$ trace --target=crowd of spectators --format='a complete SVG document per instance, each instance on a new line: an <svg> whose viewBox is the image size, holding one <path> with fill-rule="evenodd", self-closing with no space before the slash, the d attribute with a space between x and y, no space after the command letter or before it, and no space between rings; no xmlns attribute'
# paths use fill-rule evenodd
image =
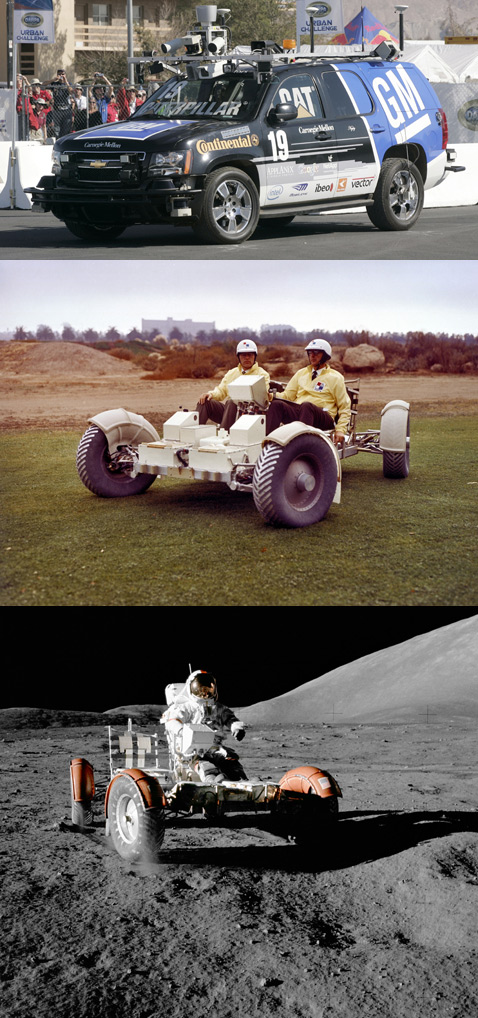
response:
<svg viewBox="0 0 478 1018"><path fill-rule="evenodd" d="M36 77L29 82L23 75L17 75L17 101L16 105L18 130L17 136L19 140L38 140L44 142L85 128L128 119L147 98L146 90L141 86L136 86L125 78L116 89L107 78L99 72L95 74L93 84L70 83L64 69L59 69L55 77L42 82Z"/></svg>

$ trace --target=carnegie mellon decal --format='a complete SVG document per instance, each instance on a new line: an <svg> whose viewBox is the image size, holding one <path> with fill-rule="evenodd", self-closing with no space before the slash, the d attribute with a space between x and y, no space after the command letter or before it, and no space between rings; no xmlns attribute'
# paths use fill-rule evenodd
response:
<svg viewBox="0 0 478 1018"><path fill-rule="evenodd" d="M217 138L209 141L201 139L196 142L196 149L201 154L205 154L212 151L216 151L234 148L246 148L259 145L259 137L254 134L248 134L240 137L224 139Z"/></svg>

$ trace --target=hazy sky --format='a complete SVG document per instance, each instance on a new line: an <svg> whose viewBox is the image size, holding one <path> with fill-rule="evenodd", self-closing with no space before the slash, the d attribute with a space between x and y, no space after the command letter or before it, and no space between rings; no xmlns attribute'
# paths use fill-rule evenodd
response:
<svg viewBox="0 0 478 1018"><path fill-rule="evenodd" d="M19 325L32 329L43 323L59 330L66 322L76 329L92 326L100 331L114 324L122 331L141 326L141 319L173 318L215 322L217 329L241 327L259 328L263 324L292 324L299 332L321 327L325 330L365 328L377 333L418 330L460 334L478 331L478 273L476 261L275 261L228 261L226 252L223 261L183 262L56 261L37 264L33 275L31 262L0 263L0 332Z"/></svg>

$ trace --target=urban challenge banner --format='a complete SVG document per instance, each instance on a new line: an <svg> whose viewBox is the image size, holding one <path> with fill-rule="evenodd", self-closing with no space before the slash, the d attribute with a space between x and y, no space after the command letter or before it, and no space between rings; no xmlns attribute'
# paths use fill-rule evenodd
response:
<svg viewBox="0 0 478 1018"><path fill-rule="evenodd" d="M317 12L313 19L314 37L319 44L329 41L329 37L344 33L344 25L342 0L328 0L328 2L319 2L315 4ZM306 10L310 0L296 0L296 23L297 43L299 47L301 37L307 36L307 43L310 37L310 20Z"/></svg>
<svg viewBox="0 0 478 1018"><path fill-rule="evenodd" d="M53 0L14 0L14 43L51 43L55 42L53 8Z"/></svg>

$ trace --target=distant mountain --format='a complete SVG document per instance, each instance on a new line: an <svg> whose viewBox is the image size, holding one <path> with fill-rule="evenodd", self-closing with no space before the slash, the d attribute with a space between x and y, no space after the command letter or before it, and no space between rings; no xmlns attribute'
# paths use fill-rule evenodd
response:
<svg viewBox="0 0 478 1018"><path fill-rule="evenodd" d="M431 720L458 718L478 718L478 614L366 656L331 671L281 696L238 710L238 714L245 722L249 720L256 725L285 723L356 722L411 720Z"/></svg>
<svg viewBox="0 0 478 1018"><path fill-rule="evenodd" d="M427 0L415 0L404 13L404 31L405 39L439 39L449 34L473 34L478 35L478 12L475 0ZM387 0L369 0L364 6L398 37L398 15L394 11L394 4ZM360 12L362 5L351 0L343 0L344 21L346 25Z"/></svg>

